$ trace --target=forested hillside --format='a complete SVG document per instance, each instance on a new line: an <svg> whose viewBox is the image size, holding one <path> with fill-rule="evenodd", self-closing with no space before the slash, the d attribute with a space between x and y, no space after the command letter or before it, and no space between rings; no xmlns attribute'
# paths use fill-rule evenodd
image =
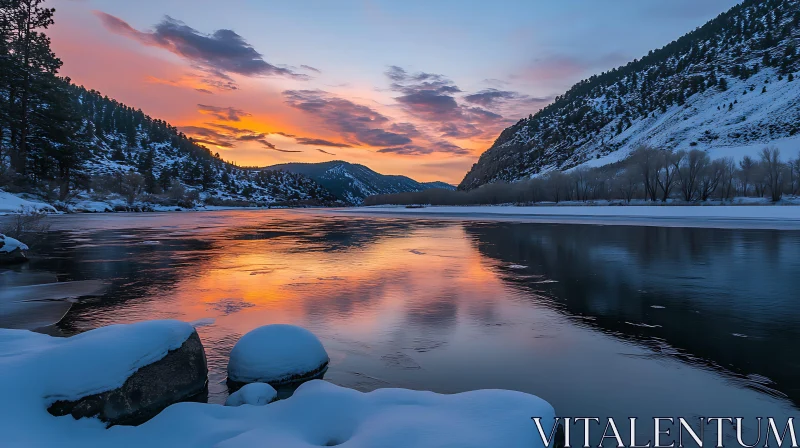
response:
<svg viewBox="0 0 800 448"><path fill-rule="evenodd" d="M329 192L305 176L281 171L243 169L226 162L203 146L194 142L169 124L93 91L75 85L58 74L62 63L52 51L45 31L54 21L54 10L43 6L42 0L5 0L0 3L0 180L0 189L37 196L64 209L146 208L154 206L237 205L295 205L332 203L335 199Z"/></svg>
<svg viewBox="0 0 800 448"><path fill-rule="evenodd" d="M342 161L331 161L319 163L293 163L277 165L267 168L269 169L285 171L304 175L309 177L330 191L339 199L347 203L355 205L362 204L365 198L375 195L423 191L429 189L436 189L455 190L454 186L441 182L419 182L406 176L396 175L385 175L378 173L363 165L350 163Z"/></svg>
<svg viewBox="0 0 800 448"><path fill-rule="evenodd" d="M485 152L459 186L467 190L498 181L516 181L554 170L565 170L584 164L598 166L621 161L636 147L646 144L664 149L678 150L701 149L712 153L712 158L749 152L754 158L765 145L795 136L800 130L800 84L795 79L800 59L797 48L800 43L800 0L746 0L708 23L664 47L626 65L581 81L547 107L503 131L491 148Z"/></svg>

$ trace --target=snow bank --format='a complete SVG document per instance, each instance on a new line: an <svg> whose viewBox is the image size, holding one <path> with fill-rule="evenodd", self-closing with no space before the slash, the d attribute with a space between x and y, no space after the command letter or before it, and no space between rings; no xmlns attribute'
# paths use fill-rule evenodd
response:
<svg viewBox="0 0 800 448"><path fill-rule="evenodd" d="M240 383L266 382L275 385L309 377L319 372L327 366L329 358L322 344L316 336L308 330L293 325L278 324L259 327L244 335L232 349L228 369L229 380Z"/></svg>
<svg viewBox="0 0 800 448"><path fill-rule="evenodd" d="M346 209L325 210L324 213L383 215L389 214L407 216L444 217L473 220L499 219L551 223L567 223L680 227L733 228L800 229L800 206L782 206L778 205L756 206L705 206L650 205L646 206L447 206L433 206L422 208L408 208L397 206L380 206Z"/></svg>
<svg viewBox="0 0 800 448"><path fill-rule="evenodd" d="M24 251L29 250L28 246L16 239L0 234L0 253L11 253L17 250Z"/></svg>
<svg viewBox="0 0 800 448"><path fill-rule="evenodd" d="M443 446L525 448L543 446L530 417L542 417L544 423L552 422L555 414L552 406L540 398L520 392L489 390L450 395L395 389L386 389L365 393L340 387L315 379L300 386L291 398L264 406L244 406L234 407L197 403L180 403L170 406L150 421L140 426L115 426L109 429L97 419L74 420L71 416L53 417L46 410L48 404L59 398L71 398L119 386L135 370L160 358L187 340L193 329L189 324L173 321L157 321L102 328L69 338L57 338L20 330L0 330L0 435L0 446L13 448L60 447L66 448L89 447L194 447L198 448L263 447L300 448L341 445L353 448L430 448Z"/></svg>
<svg viewBox="0 0 800 448"><path fill-rule="evenodd" d="M277 399L277 392L271 385L264 383L252 383L244 386L239 390L229 396L225 403L225 406L237 406L246 405L262 406L271 403Z"/></svg>
<svg viewBox="0 0 800 448"><path fill-rule="evenodd" d="M56 209L50 205L42 202L27 200L7 192L0 190L0 215L14 213L18 213L24 210L29 210L44 211L50 213L57 213Z"/></svg>

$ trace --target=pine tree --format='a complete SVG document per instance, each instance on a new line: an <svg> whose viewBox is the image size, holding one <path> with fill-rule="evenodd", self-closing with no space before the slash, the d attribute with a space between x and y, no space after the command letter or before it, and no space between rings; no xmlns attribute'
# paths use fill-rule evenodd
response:
<svg viewBox="0 0 800 448"><path fill-rule="evenodd" d="M45 0L3 0L0 4L0 14L4 19L3 43L2 56L5 61L0 68L2 72L3 87L7 94L7 110L5 127L9 130L11 149L10 153L12 165L17 172L22 175L26 174L31 131L31 116L37 104L38 87L48 75L55 75L61 66L61 62L50 49L50 39L42 32L54 23L53 19L54 9L41 7Z"/></svg>
<svg viewBox="0 0 800 448"><path fill-rule="evenodd" d="M67 199L73 189L86 186L87 180L82 168L89 157L92 140L89 126L84 125L77 100L71 94L65 81L52 76L37 79L37 98L43 103L34 108L30 116L30 130L29 141L34 151L30 151L29 158L39 162L34 165L32 174L41 179L54 181L59 190L58 198L61 202Z"/></svg>

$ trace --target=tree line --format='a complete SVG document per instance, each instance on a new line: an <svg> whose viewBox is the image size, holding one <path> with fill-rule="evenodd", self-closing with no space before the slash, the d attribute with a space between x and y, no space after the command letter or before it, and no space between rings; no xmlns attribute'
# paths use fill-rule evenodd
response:
<svg viewBox="0 0 800 448"><path fill-rule="evenodd" d="M557 203L567 201L614 201L629 203L639 200L652 203L681 202L730 201L737 197L765 197L774 202L780 201L784 195L796 195L800 193L800 157L784 162L778 148L763 148L758 157L745 156L737 163L731 156L712 160L706 151L698 149L676 151L645 146L633 150L629 157L620 162L593 168L583 166L565 172L556 170L534 178L512 183L496 182L468 191L451 191L435 189L418 192L371 196L365 199L365 205L395 204L400 205L422 204L443 205L516 204Z"/></svg>

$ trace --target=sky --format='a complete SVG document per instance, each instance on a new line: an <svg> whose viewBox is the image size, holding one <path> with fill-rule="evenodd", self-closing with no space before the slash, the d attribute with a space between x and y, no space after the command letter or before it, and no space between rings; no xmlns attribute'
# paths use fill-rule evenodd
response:
<svg viewBox="0 0 800 448"><path fill-rule="evenodd" d="M624 64L683 35L738 3L734 0L337 0L51 0L49 5L56 8L56 24L48 31L54 51L65 62L60 73L78 83L170 123L226 160L245 166L266 166L280 163L340 160L363 164L383 174L403 174L421 181L440 180L457 184L503 129L540 109L581 79Z"/></svg>

